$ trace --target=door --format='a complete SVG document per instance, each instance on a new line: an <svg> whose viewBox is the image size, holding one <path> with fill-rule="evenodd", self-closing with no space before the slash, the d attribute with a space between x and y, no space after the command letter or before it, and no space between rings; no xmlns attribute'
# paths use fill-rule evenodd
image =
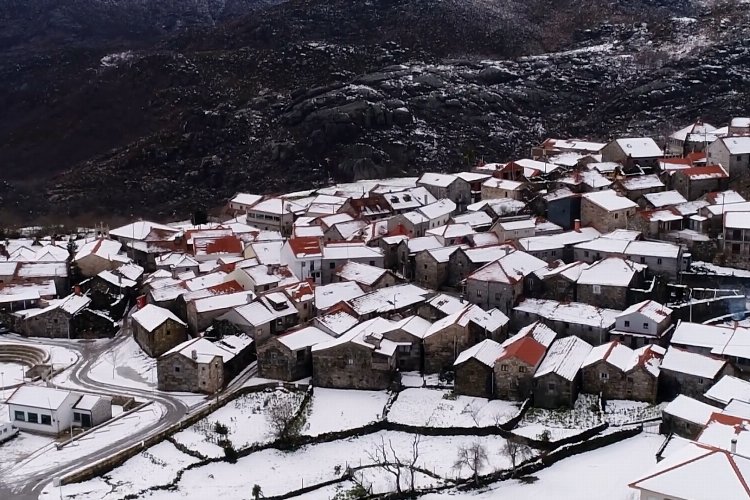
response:
<svg viewBox="0 0 750 500"><path fill-rule="evenodd" d="M88 428L92 426L91 417L91 415L85 414L81 414L81 423L82 427Z"/></svg>

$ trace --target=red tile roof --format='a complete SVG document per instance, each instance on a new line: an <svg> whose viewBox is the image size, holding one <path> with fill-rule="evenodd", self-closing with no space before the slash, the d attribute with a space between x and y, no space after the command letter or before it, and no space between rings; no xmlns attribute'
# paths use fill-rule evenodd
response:
<svg viewBox="0 0 750 500"><path fill-rule="evenodd" d="M288 240L290 247L296 256L322 254L320 242L318 238L314 237L296 237Z"/></svg>
<svg viewBox="0 0 750 500"><path fill-rule="evenodd" d="M720 165L706 165L708 166L697 167L693 167L686 169L680 170L679 173L688 177L711 176L714 178L728 178L729 175L725 169Z"/></svg>
<svg viewBox="0 0 750 500"><path fill-rule="evenodd" d="M504 352L496 361L512 358L516 358L531 366L537 366L546 353L546 348L532 337L526 336L506 347Z"/></svg>

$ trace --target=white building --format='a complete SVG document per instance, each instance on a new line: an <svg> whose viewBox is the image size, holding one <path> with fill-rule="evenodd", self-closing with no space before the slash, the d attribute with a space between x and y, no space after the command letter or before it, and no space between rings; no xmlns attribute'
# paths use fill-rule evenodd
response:
<svg viewBox="0 0 750 500"><path fill-rule="evenodd" d="M81 399L81 395L74 392L39 386L25 385L18 388L7 400L9 418L18 429L48 434L57 435L71 428L73 424L73 409L77 402Z"/></svg>

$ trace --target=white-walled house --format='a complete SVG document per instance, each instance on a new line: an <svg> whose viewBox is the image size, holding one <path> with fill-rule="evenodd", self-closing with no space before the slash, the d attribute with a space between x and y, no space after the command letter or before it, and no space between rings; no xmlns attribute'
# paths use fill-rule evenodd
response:
<svg viewBox="0 0 750 500"><path fill-rule="evenodd" d="M18 388L7 400L9 418L18 429L48 434L57 435L69 429L73 424L73 408L81 398L81 394L68 391L40 386L25 385Z"/></svg>
<svg viewBox="0 0 750 500"><path fill-rule="evenodd" d="M301 237L287 240L281 248L280 263L286 266L297 277L301 280L305 280L312 279L315 284L321 284L321 271L323 254L319 239L314 237Z"/></svg>
<svg viewBox="0 0 750 500"><path fill-rule="evenodd" d="M718 139L709 145L707 152L707 164L719 164L725 168L732 177L743 176L750 174L750 136L741 136L737 137L727 137Z"/></svg>

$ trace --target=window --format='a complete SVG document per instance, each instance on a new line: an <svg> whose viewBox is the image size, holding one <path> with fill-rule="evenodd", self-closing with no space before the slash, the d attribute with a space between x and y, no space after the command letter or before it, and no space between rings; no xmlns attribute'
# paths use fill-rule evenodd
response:
<svg viewBox="0 0 750 500"><path fill-rule="evenodd" d="M170 330L166 330L166 335L168 336L172 335L171 334Z"/></svg>
<svg viewBox="0 0 750 500"><path fill-rule="evenodd" d="M372 260L370 262L369 260L369 265L371 266L375 266L375 262L376 261Z"/></svg>
<svg viewBox="0 0 750 500"><path fill-rule="evenodd" d="M529 312L526 311L524 314L525 314L525 317L529 317Z"/></svg>
<svg viewBox="0 0 750 500"><path fill-rule="evenodd" d="M704 383L704 379L702 378L698 378L698 383L699 385L703 385Z"/></svg>
<svg viewBox="0 0 750 500"><path fill-rule="evenodd" d="M508 366L506 364L502 364L501 367L501 372L507 372L508 370Z"/></svg>
<svg viewBox="0 0 750 500"><path fill-rule="evenodd" d="M614 215L614 219L618 219L619 215L620 214L615 213Z"/></svg>
<svg viewBox="0 0 750 500"><path fill-rule="evenodd" d="M640 259L640 263L643 264L646 262L645 257L641 256Z"/></svg>
<svg viewBox="0 0 750 500"><path fill-rule="evenodd" d="M547 387L549 392L555 391L556 387L555 383L550 382Z"/></svg>
<svg viewBox="0 0 750 500"><path fill-rule="evenodd" d="M570 328L570 324L566 322L565 324L564 322L564 327L565 329L569 329Z"/></svg>
<svg viewBox="0 0 750 500"><path fill-rule="evenodd" d="M30 423L38 423L38 416L36 413L32 413L31 412L27 413L27 421Z"/></svg>
<svg viewBox="0 0 750 500"><path fill-rule="evenodd" d="M588 326L588 331L592 331L592 326Z"/></svg>
<svg viewBox="0 0 750 500"><path fill-rule="evenodd" d="M405 353L410 353L411 349L411 345L399 345L398 348L398 352Z"/></svg>
<svg viewBox="0 0 750 500"><path fill-rule="evenodd" d="M428 264L424 264L424 269L426 270L428 266L426 265Z"/></svg>
<svg viewBox="0 0 750 500"><path fill-rule="evenodd" d="M296 358L297 362L300 362L304 361L305 357L305 350L303 349L296 351Z"/></svg>
<svg viewBox="0 0 750 500"><path fill-rule="evenodd" d="M589 257L589 253L588 251L584 251L584 257Z"/></svg>
<svg viewBox="0 0 750 500"><path fill-rule="evenodd" d="M526 371L526 367L524 366L519 366L518 371L520 373L525 373Z"/></svg>
<svg viewBox="0 0 750 500"><path fill-rule="evenodd" d="M650 325L646 322L644 322L643 325L643 329L648 330L649 326Z"/></svg>
<svg viewBox="0 0 750 500"><path fill-rule="evenodd" d="M501 294L499 293L495 293L495 300L500 300L501 298Z"/></svg>
<svg viewBox="0 0 750 500"><path fill-rule="evenodd" d="M51 416L49 415L41 415L41 424L46 425L51 425Z"/></svg>
<svg viewBox="0 0 750 500"><path fill-rule="evenodd" d="M629 327L630 325L630 321L626 321L628 320L624 321L624 325L625 327Z"/></svg>
<svg viewBox="0 0 750 500"><path fill-rule="evenodd" d="M608 380L609 377L607 372L600 372L600 379L605 381Z"/></svg>
<svg viewBox="0 0 750 500"><path fill-rule="evenodd" d="M631 376L627 377L627 382L632 384L634 381L633 377L629 377Z"/></svg>
<svg viewBox="0 0 750 500"><path fill-rule="evenodd" d="M476 292L476 296L479 297L483 296L481 294L481 290L477 290Z"/></svg>
<svg viewBox="0 0 750 500"><path fill-rule="evenodd" d="M205 365L204 367L203 365L201 368L201 371L205 371L206 369Z"/></svg>
<svg viewBox="0 0 750 500"><path fill-rule="evenodd" d="M277 353L275 352L271 352L270 357L271 360L275 361L277 358Z"/></svg>
<svg viewBox="0 0 750 500"><path fill-rule="evenodd" d="M304 267L302 268L306 267L306 262L303 261L301 264L301 267Z"/></svg>
<svg viewBox="0 0 750 500"><path fill-rule="evenodd" d="M740 244L732 244L731 249L731 253L734 254L739 254L740 252Z"/></svg>
<svg viewBox="0 0 750 500"><path fill-rule="evenodd" d="M81 414L77 412L74 412L73 415L73 421L76 422L80 422L81 420Z"/></svg>
<svg viewBox="0 0 750 500"><path fill-rule="evenodd" d="M353 357L348 357L347 360L347 365L351 366L352 365L354 364L354 360Z"/></svg>
<svg viewBox="0 0 750 500"><path fill-rule="evenodd" d="M657 264L662 264L662 258L657 258Z"/></svg>
<svg viewBox="0 0 750 500"><path fill-rule="evenodd" d="M593 284L592 287L592 292L597 295L601 294L601 286L597 284Z"/></svg>
<svg viewBox="0 0 750 500"><path fill-rule="evenodd" d="M336 265L335 262L331 262L330 264L329 262L329 268L331 269L335 269Z"/></svg>
<svg viewBox="0 0 750 500"><path fill-rule="evenodd" d="M181 369L180 370L180 366L174 366L174 371L175 373L179 373Z"/></svg>
<svg viewBox="0 0 750 500"><path fill-rule="evenodd" d="M14 420L19 421L25 421L25 413L22 411L15 411L14 414Z"/></svg>

